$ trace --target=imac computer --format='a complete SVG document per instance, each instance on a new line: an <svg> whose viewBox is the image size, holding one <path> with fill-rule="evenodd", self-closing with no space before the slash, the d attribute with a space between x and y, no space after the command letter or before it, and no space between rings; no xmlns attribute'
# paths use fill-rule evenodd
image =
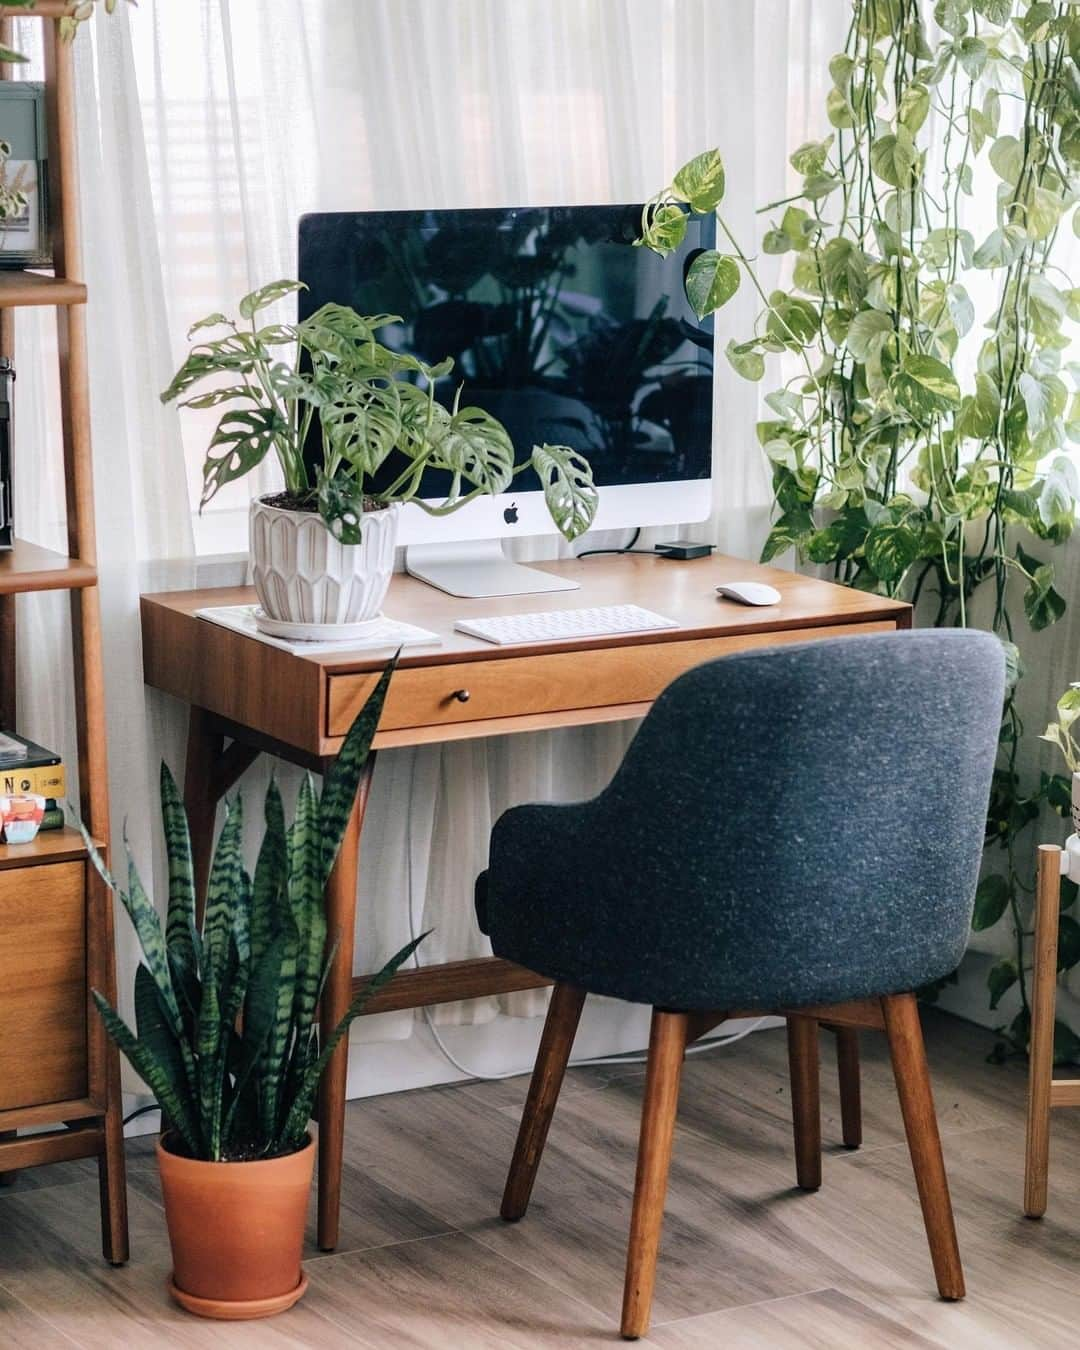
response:
<svg viewBox="0 0 1080 1350"><path fill-rule="evenodd" d="M462 405L480 406L503 422L522 462L536 444L566 444L587 457L600 495L594 530L699 521L709 515L713 406L713 339L711 321L700 324L685 298L683 281L688 259L714 243L714 220L690 218L685 243L665 259L632 244L641 229L640 205L308 214L299 223L300 318L305 318L329 301L349 305L361 314L396 314L402 321L379 330L379 340L433 362L452 356L455 369L437 384L437 397L449 405L462 384ZM409 572L455 595L474 597L572 589L577 583L511 562L503 553L503 540L556 532L531 468L516 477L509 493L475 499L452 515L435 517L408 505L402 513L399 536ZM422 480L421 497L438 500L450 475L429 471ZM392 457L373 480L373 490L397 477Z"/></svg>

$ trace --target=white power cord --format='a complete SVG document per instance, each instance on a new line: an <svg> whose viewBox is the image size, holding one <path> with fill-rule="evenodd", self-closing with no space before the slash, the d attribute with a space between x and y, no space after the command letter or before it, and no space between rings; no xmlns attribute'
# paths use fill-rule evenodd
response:
<svg viewBox="0 0 1080 1350"><path fill-rule="evenodd" d="M427 1029L441 1054L457 1071L469 1078L481 1081L500 1081L532 1072L532 1063L523 1069L493 1073L485 1073L462 1063L447 1046L435 1023L430 1006L426 1005L421 1008ZM406 809L407 894L410 940L415 942L420 931L414 906L415 897L411 809ZM700 1040L684 1052L689 1055L733 1044L759 1029L770 1019L767 1015L756 1019L738 1032L724 1036ZM570 1063L573 1067L644 1064L648 1057L635 1051L609 1056L577 1059L571 1058ZM408 787L408 803L411 808L416 776L416 752L414 751ZM414 951L411 958L415 969L422 969L418 951Z"/></svg>

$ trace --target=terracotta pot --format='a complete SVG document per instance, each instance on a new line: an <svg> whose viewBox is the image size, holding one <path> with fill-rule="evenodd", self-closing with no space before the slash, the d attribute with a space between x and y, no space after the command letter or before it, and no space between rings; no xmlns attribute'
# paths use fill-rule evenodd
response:
<svg viewBox="0 0 1080 1350"><path fill-rule="evenodd" d="M169 1151L167 1134L156 1148L174 1267L169 1283L170 1294L186 1309L201 1316L232 1320L269 1316L291 1307L305 1292L307 1280L301 1269L301 1253L316 1150L310 1135L300 1151L272 1159L248 1162L210 1162L188 1159Z"/></svg>
<svg viewBox="0 0 1080 1350"><path fill-rule="evenodd" d="M254 585L263 611L273 620L300 624L355 624L378 617L393 571L400 505L364 514L360 544L344 545L333 537L317 513L280 509L257 499L251 502L249 521L250 550Z"/></svg>

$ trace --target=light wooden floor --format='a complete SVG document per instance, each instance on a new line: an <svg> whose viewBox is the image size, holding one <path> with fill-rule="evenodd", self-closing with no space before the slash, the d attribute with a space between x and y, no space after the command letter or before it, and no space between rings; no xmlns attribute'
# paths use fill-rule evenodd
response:
<svg viewBox="0 0 1080 1350"><path fill-rule="evenodd" d="M530 1213L517 1226L500 1223L496 1211L527 1079L433 1089L353 1103L349 1112L341 1250L306 1262L312 1286L304 1303L276 1320L245 1325L203 1323L172 1308L163 1289L170 1259L151 1153L145 1140L131 1145L132 1264L114 1272L98 1258L96 1179L86 1163L37 1170L0 1192L0 1347L59 1347L430 1347L436 1350L590 1346L615 1342L643 1070L635 1067L571 1070L554 1124ZM866 1144L858 1154L841 1150L830 1037L823 1037L825 1160L823 1189L814 1196L794 1191L784 1034L773 1030L687 1061L651 1336L639 1344L676 1350L937 1348L983 1350L1076 1346L1080 1324L1080 1110L1055 1117L1049 1212L1039 1224L1020 1217L1024 1075L1022 1067L987 1065L990 1035L932 1012L925 1020L969 1291L963 1305L937 1302L884 1046L871 1034L864 1035Z"/></svg>

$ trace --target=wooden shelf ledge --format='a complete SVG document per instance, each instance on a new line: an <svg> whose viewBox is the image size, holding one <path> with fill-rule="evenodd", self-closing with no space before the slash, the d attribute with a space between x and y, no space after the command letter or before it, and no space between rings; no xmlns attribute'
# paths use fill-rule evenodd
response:
<svg viewBox="0 0 1080 1350"><path fill-rule="evenodd" d="M0 844L0 871L4 870L80 860L88 855L81 835L78 830L65 825L57 829L41 831L32 842L24 844Z"/></svg>
<svg viewBox="0 0 1080 1350"><path fill-rule="evenodd" d="M22 540L16 540L13 549L0 552L0 594L7 594L48 590L69 590L94 585L97 579L96 568L90 564Z"/></svg>
<svg viewBox="0 0 1080 1350"><path fill-rule="evenodd" d="M0 4L0 18L25 18L29 17L52 18L60 18L73 14L77 6L75 0L38 0L30 7Z"/></svg>
<svg viewBox="0 0 1080 1350"><path fill-rule="evenodd" d="M87 292L85 283L36 272L19 270L0 270L0 309L29 306L54 305L52 306L86 304Z"/></svg>

